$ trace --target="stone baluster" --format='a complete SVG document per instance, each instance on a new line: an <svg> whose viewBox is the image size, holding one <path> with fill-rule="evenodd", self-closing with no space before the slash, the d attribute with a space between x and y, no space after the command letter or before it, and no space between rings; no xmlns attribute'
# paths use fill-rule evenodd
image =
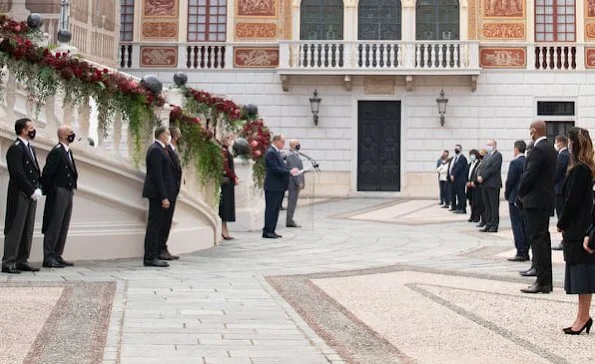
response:
<svg viewBox="0 0 595 364"><path fill-rule="evenodd" d="M444 59L444 53L443 51L444 45L440 44L442 45L437 45L438 51L438 68L444 68L448 67L449 58L448 57L448 49L447 51L447 55L445 64L443 61Z"/></svg>
<svg viewBox="0 0 595 364"><path fill-rule="evenodd" d="M58 128L61 124L59 119L56 114L56 105L57 99L55 95L50 95L46 101L45 107L44 109L45 113L46 127L46 132L49 137L52 137L56 133Z"/></svg>
<svg viewBox="0 0 595 364"><path fill-rule="evenodd" d="M303 62L303 67L306 68L309 66L310 62L309 55L311 52L312 46L309 44L302 44L302 46L301 48L303 52L303 58L301 56L300 59L303 59L304 64Z"/></svg>
<svg viewBox="0 0 595 364"><path fill-rule="evenodd" d="M89 135L90 126L91 108L88 98L87 100L83 100L79 106L78 119L79 133L80 137L86 139Z"/></svg>

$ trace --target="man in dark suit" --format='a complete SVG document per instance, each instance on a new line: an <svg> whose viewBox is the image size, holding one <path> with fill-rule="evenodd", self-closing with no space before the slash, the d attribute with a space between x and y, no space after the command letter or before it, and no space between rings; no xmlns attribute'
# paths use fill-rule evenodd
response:
<svg viewBox="0 0 595 364"><path fill-rule="evenodd" d="M155 142L148 148L146 158L146 165L147 171L143 189L143 197L149 198L149 210L145 241L144 266L167 267L170 265L165 261L158 259L160 254L161 244L160 235L165 224L171 207L171 201L175 200L177 186L174 165L168 148L166 148L170 140L170 132L168 128L164 126L158 126L155 131Z"/></svg>
<svg viewBox="0 0 595 364"><path fill-rule="evenodd" d="M298 173L298 168L289 169L284 162L280 152L285 143L285 137L282 135L277 135L273 137L272 144L267 151L265 155L265 164L266 172L264 184L265 198L265 222L263 230L263 238L269 238L273 239L283 237L275 232L284 192L288 189L289 179L290 175L294 176Z"/></svg>
<svg viewBox="0 0 595 364"><path fill-rule="evenodd" d="M455 155L453 159L451 168L449 170L450 179L456 195L456 203L453 201L452 209L454 213L461 214L466 214L466 203L465 186L467 181L468 167L467 160L462 152L462 146L458 144L455 147Z"/></svg>
<svg viewBox="0 0 595 364"><path fill-rule="evenodd" d="M299 227L293 219L300 191L305 187L305 178L304 174L297 176L291 176L289 180L288 191L288 198L286 222L286 226L290 228L295 228ZM295 139L290 141L290 151L286 158L286 164L289 169L297 168L298 170L302 170L304 168L299 152L301 146L298 140Z"/></svg>
<svg viewBox="0 0 595 364"><path fill-rule="evenodd" d="M182 168L180 159L177 150L178 143L182 136L179 128L175 127L169 127L171 138L167 138L171 141L166 146L170 158L171 158L173 165L175 183L175 193L170 203L170 208L166 210L166 215L159 235L160 245L159 260L175 260L179 259L179 256L173 255L169 252L167 244L174 215L177 197L181 188L182 172Z"/></svg>
<svg viewBox="0 0 595 364"><path fill-rule="evenodd" d="M516 255L508 260L511 261L525 261L529 260L529 248L527 244L526 233L526 228L522 214L523 212L515 203L517 197L521 179L525 164L525 158L524 154L526 149L526 142L519 140L514 143L514 158L510 163L505 186L505 197L508 202L509 211L515 246L517 250Z"/></svg>
<svg viewBox="0 0 595 364"><path fill-rule="evenodd" d="M35 138L36 132L35 124L29 119L24 118L15 121L15 130L17 138L9 148L6 156L9 179L4 232L5 236L4 245L4 255L2 261L2 272L16 274L22 271L39 271L39 269L31 267L27 261L29 257L31 248L35 218L37 200L42 196L40 185L40 170L35 151L30 142Z"/></svg>
<svg viewBox="0 0 595 364"><path fill-rule="evenodd" d="M555 207L556 215L559 220L563 207L563 195L562 190L566 176L566 172L569 164L570 156L567 146L568 142L566 136L560 135L555 138L555 148L557 151L557 157L556 174L554 187L555 195ZM556 246L552 247L553 250L562 250L562 241Z"/></svg>
<svg viewBox="0 0 595 364"><path fill-rule="evenodd" d="M481 174L478 174L478 181L482 186L486 217L485 221L486 225L481 231L494 233L498 231L499 223L499 213L500 191L502 184L501 170L502 164L502 155L497 149L497 142L494 140L488 140L486 147L488 153L484 158L484 164L481 170Z"/></svg>
<svg viewBox="0 0 595 364"><path fill-rule="evenodd" d="M535 121L530 126L530 133L534 144L526 161L525 168L519 189L517 201L525 211L527 219L527 234L533 253L533 265L536 270L537 280L530 287L520 290L525 293L550 293L552 289L551 239L549 231L550 210L553 208L555 199L554 186L556 159L556 153L552 145L546 139L546 125L544 121Z"/></svg>
<svg viewBox="0 0 595 364"><path fill-rule="evenodd" d="M41 178L43 191L46 195L42 231L44 235L44 255L43 266L49 268L61 268L74 265L62 258L68 233L72 213L74 192L77 187L78 173L70 145L75 139L75 134L70 126L64 125L59 128L57 134L59 142L48 154Z"/></svg>

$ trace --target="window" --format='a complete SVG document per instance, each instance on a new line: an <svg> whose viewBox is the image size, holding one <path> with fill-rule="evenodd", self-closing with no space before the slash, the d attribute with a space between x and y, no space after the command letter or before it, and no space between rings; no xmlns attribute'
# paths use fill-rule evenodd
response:
<svg viewBox="0 0 595 364"><path fill-rule="evenodd" d="M575 42L575 0L535 0L535 39L539 42Z"/></svg>
<svg viewBox="0 0 595 364"><path fill-rule="evenodd" d="M416 40L459 40L459 5L457 0L418 0L416 8Z"/></svg>
<svg viewBox="0 0 595 364"><path fill-rule="evenodd" d="M300 10L300 40L343 40L343 0L302 0Z"/></svg>
<svg viewBox="0 0 595 364"><path fill-rule="evenodd" d="M553 144L556 136L561 135L567 135L568 130L575 125L574 116L575 118L575 103L571 101L569 102L541 101L537 103L537 113L538 117L544 119L546 122L548 140Z"/></svg>
<svg viewBox="0 0 595 364"><path fill-rule="evenodd" d="M358 39L363 40L401 40L401 0L360 0L358 12Z"/></svg>
<svg viewBox="0 0 595 364"><path fill-rule="evenodd" d="M120 0L120 6L121 10L120 17L120 41L133 41L134 11L134 0Z"/></svg>
<svg viewBox="0 0 595 364"><path fill-rule="evenodd" d="M226 39L226 19L227 13L226 0L189 0L188 33L188 42L224 42Z"/></svg>

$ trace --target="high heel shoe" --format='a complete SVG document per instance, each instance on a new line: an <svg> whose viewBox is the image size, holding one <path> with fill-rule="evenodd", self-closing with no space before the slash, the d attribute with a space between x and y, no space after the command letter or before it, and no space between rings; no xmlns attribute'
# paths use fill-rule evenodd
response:
<svg viewBox="0 0 595 364"><path fill-rule="evenodd" d="M592 318L589 318L589 319L583 326L579 331L576 331L572 330L572 327L566 328L563 329L564 333L570 335L580 335L584 329L588 335L592 326L593 322Z"/></svg>
<svg viewBox="0 0 595 364"><path fill-rule="evenodd" d="M234 240L234 238L230 236L226 236L222 234L222 238L225 240Z"/></svg>

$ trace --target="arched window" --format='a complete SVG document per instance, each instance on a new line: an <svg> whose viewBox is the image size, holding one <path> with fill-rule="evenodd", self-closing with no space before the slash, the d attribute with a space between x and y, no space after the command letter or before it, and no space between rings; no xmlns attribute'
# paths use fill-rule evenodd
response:
<svg viewBox="0 0 595 364"><path fill-rule="evenodd" d="M418 0L416 10L416 40L459 40L459 2L456 0Z"/></svg>
<svg viewBox="0 0 595 364"><path fill-rule="evenodd" d="M343 40L343 0L302 0L300 10L300 40Z"/></svg>
<svg viewBox="0 0 595 364"><path fill-rule="evenodd" d="M401 40L401 0L360 0L358 8L358 39L363 40Z"/></svg>
<svg viewBox="0 0 595 364"><path fill-rule="evenodd" d="M575 24L576 20L575 16L576 12L575 0L535 0L535 40L539 42L563 42L576 40L575 31L576 33Z"/></svg>

